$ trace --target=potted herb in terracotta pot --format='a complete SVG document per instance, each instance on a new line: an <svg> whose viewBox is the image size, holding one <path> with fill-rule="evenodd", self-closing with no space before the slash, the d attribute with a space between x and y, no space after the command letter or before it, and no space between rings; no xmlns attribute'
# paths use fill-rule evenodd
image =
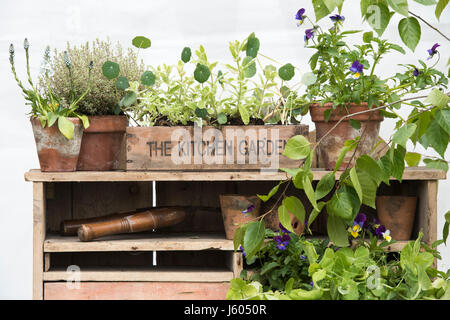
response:
<svg viewBox="0 0 450 320"><path fill-rule="evenodd" d="M186 170L223 169L227 170L273 168L298 166L295 162L281 154L288 139L296 135L308 136L308 126L300 124L296 117L300 115L299 99L294 91L288 88L288 81L294 77L295 69L290 63L277 68L270 64L263 66L265 62L258 54L260 43L256 35L252 34L242 41L230 41L229 48L234 64L221 65L217 62L209 61L203 45L194 53L186 46L181 53L181 60L175 65L162 65L142 73L140 82L128 81L113 73L105 75L122 84L126 93L120 102L122 109L138 122L138 127L127 127L127 170ZM110 67L115 65L108 62L103 67Z"/></svg>
<svg viewBox="0 0 450 320"><path fill-rule="evenodd" d="M82 138L83 130L89 127L89 122L87 117L79 113L77 109L79 104L89 91L89 87L93 65L92 61L88 62L84 67L77 71L86 73L86 87L84 91L74 97L70 104L64 106L61 102L61 97L51 90L41 93L34 84L31 77L29 63L29 42L25 38L24 45L26 57L27 80L31 88L26 88L23 83L19 80L16 72L14 59L15 51L12 43L9 48L11 69L15 79L22 91L27 104L31 105L30 119L35 139L41 171L76 171ZM48 78L51 67L50 50L48 46L45 51L44 58L42 65L42 76Z"/></svg>
<svg viewBox="0 0 450 320"><path fill-rule="evenodd" d="M127 116L123 113L118 105L118 101L123 97L124 93L117 88L120 84L105 78L103 64L108 61L121 64L121 69L106 70L116 72L135 81L143 70L143 65L138 63L136 53L130 49L126 53L119 43L114 47L110 41L102 41L98 40L79 46L72 46L68 44L64 52L55 51L55 61L52 67L52 73L48 79L41 77L40 84L43 91L48 88L60 96L63 104L69 104L79 92L83 92L87 86L86 75L77 70L89 60L94 60L94 66L92 71L91 90L79 104L79 111L89 116L90 127L84 131L78 163L77 170L85 171L105 171L117 169L124 169L124 160L120 159L123 152L125 132L129 122Z"/></svg>

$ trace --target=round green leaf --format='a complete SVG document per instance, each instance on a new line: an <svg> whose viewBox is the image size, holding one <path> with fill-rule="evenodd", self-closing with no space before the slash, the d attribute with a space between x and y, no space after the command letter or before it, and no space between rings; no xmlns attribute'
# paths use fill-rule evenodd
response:
<svg viewBox="0 0 450 320"><path fill-rule="evenodd" d="M310 143L304 136L300 135L297 135L289 139L282 154L287 157L293 160L298 160L306 158L309 155L310 151Z"/></svg>
<svg viewBox="0 0 450 320"><path fill-rule="evenodd" d="M191 49L189 47L185 47L182 51L181 56L181 60L185 63L189 62L191 58Z"/></svg>
<svg viewBox="0 0 450 320"><path fill-rule="evenodd" d="M249 259L255 254L264 242L265 228L264 221L258 221L250 222L247 227L244 235L243 242L243 247L246 254L246 258Z"/></svg>
<svg viewBox="0 0 450 320"><path fill-rule="evenodd" d="M293 65L289 63L279 68L278 73L278 74L282 80L288 81L292 79L295 74L295 70Z"/></svg>
<svg viewBox="0 0 450 320"><path fill-rule="evenodd" d="M135 47L143 49L149 48L151 45L151 40L143 36L135 36L137 37L133 38L132 43Z"/></svg>
<svg viewBox="0 0 450 320"><path fill-rule="evenodd" d="M217 119L219 124L223 124L222 125L227 123L227 118L226 113L225 115L222 111L220 114L219 112Z"/></svg>
<svg viewBox="0 0 450 320"><path fill-rule="evenodd" d="M203 119L205 119L207 117L208 113L206 109L204 108L198 108L198 106L195 110L195 115Z"/></svg>
<svg viewBox="0 0 450 320"><path fill-rule="evenodd" d="M260 47L260 43L259 39L254 36L254 34L252 34L248 39L246 49L246 55L251 57L256 58L258 52Z"/></svg>
<svg viewBox="0 0 450 320"><path fill-rule="evenodd" d="M130 106L136 101L137 97L135 92L131 91L129 91L121 100L119 104L120 104L120 106L128 107Z"/></svg>
<svg viewBox="0 0 450 320"><path fill-rule="evenodd" d="M398 30L401 38L407 47L414 51L419 42L421 35L421 29L420 25L418 21L415 17L407 17L409 18L404 18L399 22L398 26Z"/></svg>
<svg viewBox="0 0 450 320"><path fill-rule="evenodd" d="M199 83L203 83L207 81L209 79L210 75L210 71L208 67L199 63L198 63L194 72L194 76L195 80L199 82Z"/></svg>
<svg viewBox="0 0 450 320"><path fill-rule="evenodd" d="M316 82L317 78L317 77L314 73L310 72L306 72L302 77L301 81L304 85L308 86L314 84Z"/></svg>
<svg viewBox="0 0 450 320"><path fill-rule="evenodd" d="M105 77L111 80L112 79L117 78L120 72L120 68L119 64L116 63L111 61L107 61L103 64L102 68L102 72Z"/></svg>
<svg viewBox="0 0 450 320"><path fill-rule="evenodd" d="M253 61L252 63L253 58L250 56L248 56L244 58L243 63L244 69L244 73L246 78L250 78L254 76L256 73L256 63Z"/></svg>
<svg viewBox="0 0 450 320"><path fill-rule="evenodd" d="M155 84L155 80L156 78L152 71L146 71L142 74L141 78L141 82L142 84L147 86L151 86Z"/></svg>
<svg viewBox="0 0 450 320"><path fill-rule="evenodd" d="M119 76L116 82L116 87L121 90L125 90L126 89L130 86L127 78L122 76Z"/></svg>

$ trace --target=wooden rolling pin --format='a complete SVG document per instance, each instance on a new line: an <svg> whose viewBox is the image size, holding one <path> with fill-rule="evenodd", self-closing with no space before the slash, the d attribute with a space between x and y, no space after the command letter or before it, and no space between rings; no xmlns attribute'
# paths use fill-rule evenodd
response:
<svg viewBox="0 0 450 320"><path fill-rule="evenodd" d="M86 224L99 222L113 220L118 218L122 218L136 213L144 210L148 210L151 208L141 208L143 209L138 209L134 211L121 212L117 213L113 213L108 215L97 217L81 219L69 220L62 221L60 225L60 234L63 236L73 236L77 235L78 230L82 224Z"/></svg>
<svg viewBox="0 0 450 320"><path fill-rule="evenodd" d="M120 217L105 221L83 224L81 226L78 230L78 238L82 241L89 241L97 238L115 234L140 232L159 228L173 225L182 222L186 215L185 209L181 207L163 207L159 208L153 208L141 212L133 213L124 217Z"/></svg>

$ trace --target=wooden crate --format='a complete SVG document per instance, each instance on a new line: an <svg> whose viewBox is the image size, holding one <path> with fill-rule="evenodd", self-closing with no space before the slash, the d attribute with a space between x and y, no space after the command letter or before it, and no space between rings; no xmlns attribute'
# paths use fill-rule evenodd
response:
<svg viewBox="0 0 450 320"><path fill-rule="evenodd" d="M25 180L33 182L33 299L55 299L59 298L78 299L224 299L230 279L239 276L243 266L242 254L233 250L232 240L226 240L219 206L218 195L224 193L266 194L275 183L287 177L284 172L263 173L258 171L156 171L43 173L38 170L31 170L25 174ZM156 205L181 205L190 207L185 223L153 232L113 236L90 242L81 242L75 237L62 237L57 234L61 220L98 216L121 210L131 210L152 205L152 182L156 181ZM406 168L402 183L391 181L391 186L380 188L379 194L406 194L419 196L413 236L417 235L421 229L424 233L424 241L430 244L437 239L437 187L439 179L445 179L445 173L438 170L422 168ZM80 289L72 290L67 287L67 281L72 274L67 272L67 267L77 263L81 270ZM315 183L325 175L327 171L313 170ZM388 250L400 251L407 242L398 242ZM293 188L287 193L298 195L301 199L305 196ZM153 252L156 252L156 265L153 264Z"/></svg>
<svg viewBox="0 0 450 320"><path fill-rule="evenodd" d="M281 154L289 138L296 135L302 135L309 137L308 126L304 125L289 125L285 126L279 125L252 125L248 126L223 126L220 130L209 126L201 128L192 126L164 127L127 127L126 153L127 157L127 170L229 170L240 169L244 170L266 168L277 169L281 167L298 167L298 161L293 161Z"/></svg>

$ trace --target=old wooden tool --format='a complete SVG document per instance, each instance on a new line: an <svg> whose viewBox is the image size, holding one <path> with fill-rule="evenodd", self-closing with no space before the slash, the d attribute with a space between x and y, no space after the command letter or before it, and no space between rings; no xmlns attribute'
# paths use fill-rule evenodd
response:
<svg viewBox="0 0 450 320"><path fill-rule="evenodd" d="M114 219L98 222L83 224L81 226L78 230L78 238L82 241L89 241L97 238L115 234L140 232L170 226L179 223L184 220L186 213L184 207L163 207L159 208L154 208L138 212L132 213L123 217L118 217Z"/></svg>

